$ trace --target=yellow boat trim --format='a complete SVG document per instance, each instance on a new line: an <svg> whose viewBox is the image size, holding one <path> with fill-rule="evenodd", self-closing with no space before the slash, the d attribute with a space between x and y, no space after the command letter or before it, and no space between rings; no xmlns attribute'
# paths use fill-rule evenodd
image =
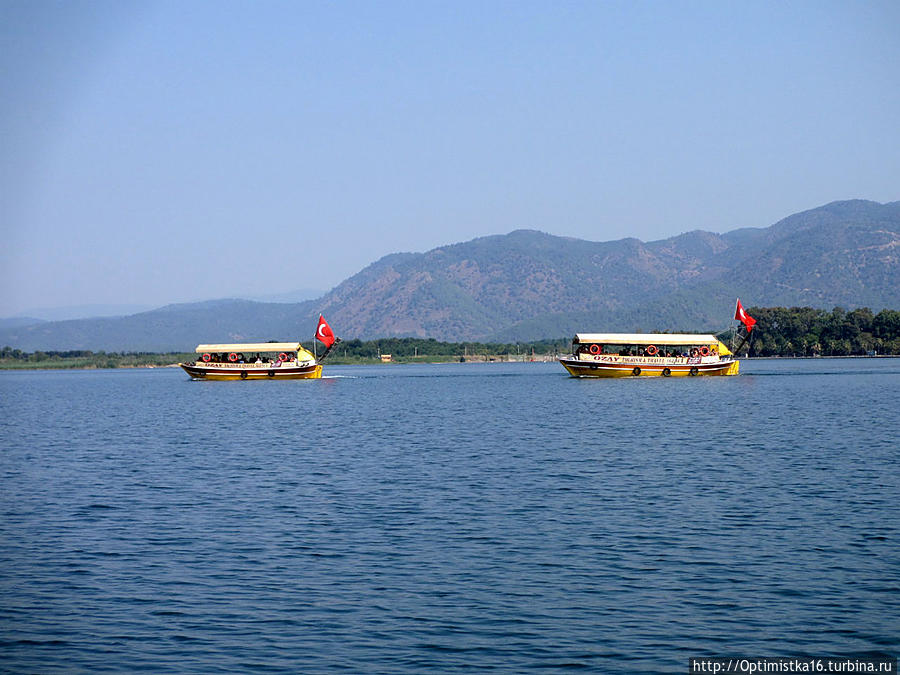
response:
<svg viewBox="0 0 900 675"><path fill-rule="evenodd" d="M601 362L568 358L564 358L559 361L569 373L574 377L604 378L661 376L666 377L715 376L730 376L739 374L739 361L696 363L671 363L676 359L645 359L641 361L633 361Z"/></svg>
<svg viewBox="0 0 900 675"><path fill-rule="evenodd" d="M288 372L286 368L282 370L270 368L264 369L244 369L240 372L218 370L213 368L206 369L201 366L194 366L187 364L179 364L193 379L204 380L229 381L240 380L268 380L307 379L320 379L322 375L322 367L319 363L311 370L303 372ZM197 374L198 369L203 375ZM270 376L268 372L275 373ZM247 377L241 377L244 373Z"/></svg>

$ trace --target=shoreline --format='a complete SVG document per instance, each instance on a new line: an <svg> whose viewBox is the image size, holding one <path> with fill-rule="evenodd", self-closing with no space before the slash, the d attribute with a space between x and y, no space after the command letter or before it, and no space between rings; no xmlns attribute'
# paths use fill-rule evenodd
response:
<svg viewBox="0 0 900 675"><path fill-rule="evenodd" d="M494 365L516 363L555 363L559 358L546 356L527 359L512 359L495 357L479 358L467 357L463 362L456 357L448 357L448 360L434 361L413 361L399 360L387 362L375 359L369 362L352 362L348 363L330 362L329 366L394 366L417 365ZM110 366L84 365L47 365L43 364L27 365L11 365L0 363L0 372L22 371L107 370L179 368L180 364L176 362L167 364L133 364ZM875 359L900 358L900 355L884 354L871 355L809 356L746 356L739 359L750 361L773 360L816 360L839 359Z"/></svg>

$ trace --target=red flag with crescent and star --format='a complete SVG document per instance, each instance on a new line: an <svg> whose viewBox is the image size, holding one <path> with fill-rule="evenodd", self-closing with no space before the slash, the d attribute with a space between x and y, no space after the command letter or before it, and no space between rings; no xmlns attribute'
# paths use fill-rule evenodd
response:
<svg viewBox="0 0 900 675"><path fill-rule="evenodd" d="M322 315L320 315L318 325L316 332L316 338L324 344L327 348L332 346L335 342L335 338L332 330Z"/></svg>
<svg viewBox="0 0 900 675"><path fill-rule="evenodd" d="M747 329L748 335L756 323L756 319L750 316L744 309L739 299L737 301L734 319L742 322Z"/></svg>

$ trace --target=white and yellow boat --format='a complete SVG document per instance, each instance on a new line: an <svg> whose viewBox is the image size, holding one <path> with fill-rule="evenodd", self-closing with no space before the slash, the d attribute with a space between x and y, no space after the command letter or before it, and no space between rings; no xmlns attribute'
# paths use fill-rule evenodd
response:
<svg viewBox="0 0 900 675"><path fill-rule="evenodd" d="M322 369L321 361L297 342L269 342L259 343L201 344L194 350L201 355L195 362L179 364L192 379L225 380L262 379L321 379Z"/></svg>
<svg viewBox="0 0 900 675"><path fill-rule="evenodd" d="M605 333L601 334L577 334L573 339L572 354L559 359L561 363L573 377L694 376L707 375L738 375L740 363L726 345L710 334L644 334Z"/></svg>

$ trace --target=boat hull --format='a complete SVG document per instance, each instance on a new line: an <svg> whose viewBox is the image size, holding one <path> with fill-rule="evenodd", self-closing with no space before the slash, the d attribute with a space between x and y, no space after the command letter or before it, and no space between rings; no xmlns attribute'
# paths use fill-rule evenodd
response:
<svg viewBox="0 0 900 675"><path fill-rule="evenodd" d="M183 364L179 364L192 379L203 380L277 380L300 379L321 379L322 369L321 364L299 365L301 366L283 364L275 368L270 364Z"/></svg>
<svg viewBox="0 0 900 675"><path fill-rule="evenodd" d="M647 376L681 377L694 376L722 376L739 375L739 361L714 359L703 362L703 359L661 358L648 357L644 358L607 360L595 360L566 357L558 360L573 377L597 377L601 378Z"/></svg>

